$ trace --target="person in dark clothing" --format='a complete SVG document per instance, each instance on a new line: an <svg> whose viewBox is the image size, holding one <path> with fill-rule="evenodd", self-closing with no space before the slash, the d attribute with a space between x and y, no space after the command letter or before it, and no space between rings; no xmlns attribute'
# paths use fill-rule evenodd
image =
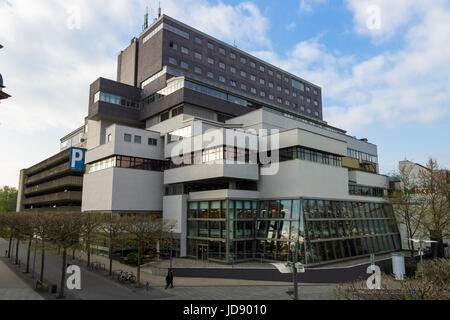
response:
<svg viewBox="0 0 450 320"><path fill-rule="evenodd" d="M173 270L171 269L170 268L166 277L166 285L165 289L167 289L169 286L169 284L172 289L173 287Z"/></svg>

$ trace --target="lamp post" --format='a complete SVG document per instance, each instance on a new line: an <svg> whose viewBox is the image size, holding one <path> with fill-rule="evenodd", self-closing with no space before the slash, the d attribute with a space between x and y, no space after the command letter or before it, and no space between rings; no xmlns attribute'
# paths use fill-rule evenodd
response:
<svg viewBox="0 0 450 320"><path fill-rule="evenodd" d="M423 263L423 258L422 260L423 255L423 251L422 244L425 243L437 243L437 241L431 240L415 239L410 239L412 238L408 239L416 243L419 243L419 252L421 269L422 277L422 282L424 278Z"/></svg>

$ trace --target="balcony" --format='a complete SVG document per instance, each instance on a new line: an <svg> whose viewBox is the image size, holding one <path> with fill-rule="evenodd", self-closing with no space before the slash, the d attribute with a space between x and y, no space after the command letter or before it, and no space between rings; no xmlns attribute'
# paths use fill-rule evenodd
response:
<svg viewBox="0 0 450 320"><path fill-rule="evenodd" d="M25 189L24 194L26 195L30 195L47 191L69 187L82 187L83 183L83 176L67 176L65 177L50 181L30 187Z"/></svg>
<svg viewBox="0 0 450 320"><path fill-rule="evenodd" d="M26 175L30 176L36 173L46 169L48 167L53 165L57 163L60 163L65 161L69 162L70 150L67 149L63 151L39 163L25 170Z"/></svg>
<svg viewBox="0 0 450 320"><path fill-rule="evenodd" d="M192 165L171 169L164 171L164 184L170 184L193 181L197 181L220 178L228 178L244 180L251 180L255 181L259 179L259 168L257 164L251 164L247 163L243 164L229 164L203 163L205 164Z"/></svg>
<svg viewBox="0 0 450 320"><path fill-rule="evenodd" d="M45 195L27 198L24 201L24 205L37 205L49 203L66 202L81 202L82 198L82 192L80 191L68 191L66 192L61 192Z"/></svg>
<svg viewBox="0 0 450 320"><path fill-rule="evenodd" d="M39 173L30 177L26 179L26 185L35 184L39 182L50 178L56 176L63 174L70 171L69 166L69 162L67 161L57 166Z"/></svg>

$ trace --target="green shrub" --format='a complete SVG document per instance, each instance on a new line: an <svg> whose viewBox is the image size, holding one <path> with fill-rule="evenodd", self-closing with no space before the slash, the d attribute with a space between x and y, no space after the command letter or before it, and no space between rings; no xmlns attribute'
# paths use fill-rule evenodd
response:
<svg viewBox="0 0 450 320"><path fill-rule="evenodd" d="M405 264L405 269L406 275L408 278L412 278L414 277L417 270L417 265L413 264Z"/></svg>
<svg viewBox="0 0 450 320"><path fill-rule="evenodd" d="M137 254L132 252L127 255L127 259L126 263L129 265L133 266L137 266L138 260L138 256Z"/></svg>

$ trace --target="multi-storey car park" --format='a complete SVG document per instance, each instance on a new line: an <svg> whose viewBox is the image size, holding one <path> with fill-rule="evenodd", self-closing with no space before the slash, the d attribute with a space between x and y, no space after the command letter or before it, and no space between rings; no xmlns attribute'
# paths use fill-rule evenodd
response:
<svg viewBox="0 0 450 320"><path fill-rule="evenodd" d="M378 173L377 146L346 134L344 130L330 126L322 117L322 89L311 83L167 16L162 14L118 55L117 81L100 78L90 85L88 116L85 120L86 170L83 179L81 211L121 213L136 213L160 216L177 222L174 232L178 240L176 254L180 256L224 261L271 260L285 261L298 254L299 261L309 265L352 258L373 253L390 252L400 249L400 239L392 208L383 198L388 186L387 177ZM262 145L249 142L264 138L277 140L268 155L278 155L275 174L266 174L260 153L266 151ZM235 140L244 141L243 145L236 145Z"/></svg>

